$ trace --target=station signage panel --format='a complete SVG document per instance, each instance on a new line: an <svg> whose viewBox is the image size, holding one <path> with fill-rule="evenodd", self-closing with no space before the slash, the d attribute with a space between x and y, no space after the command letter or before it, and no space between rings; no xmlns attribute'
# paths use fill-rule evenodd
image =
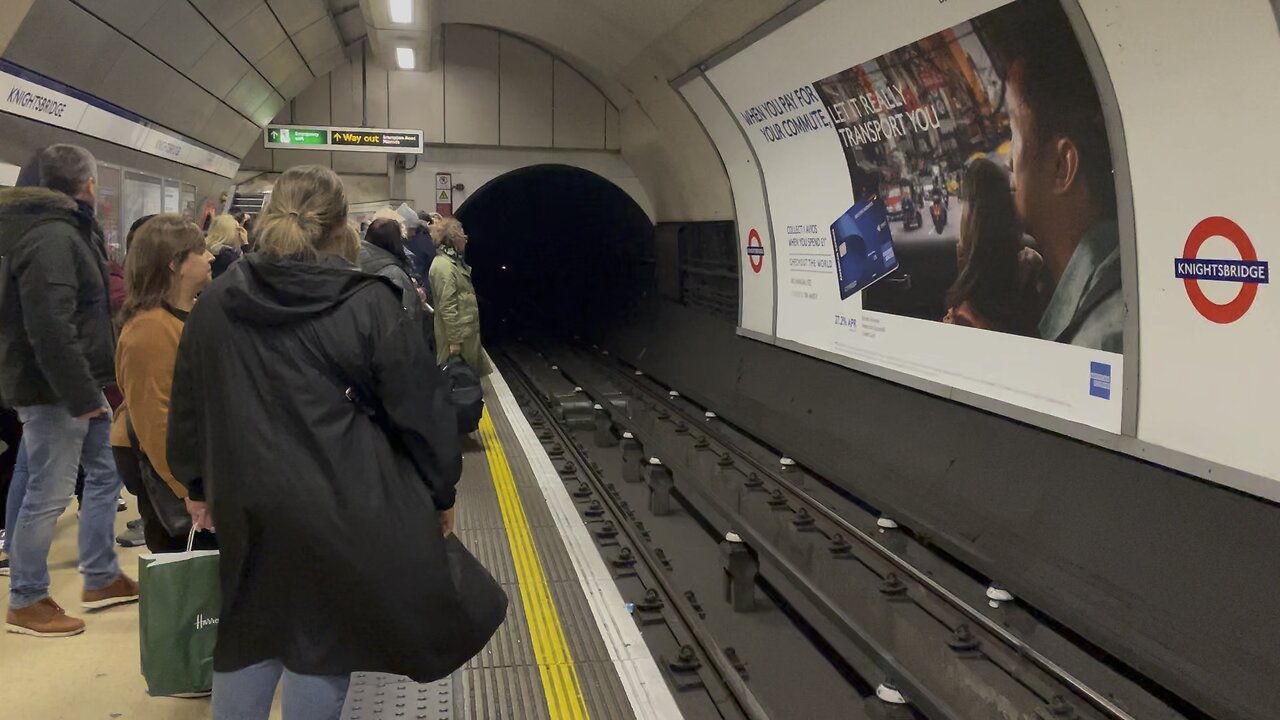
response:
<svg viewBox="0 0 1280 720"><path fill-rule="evenodd" d="M84 135L227 178L233 178L240 164L237 159L153 123L132 112L85 92L0 58L0 111Z"/></svg>
<svg viewBox="0 0 1280 720"><path fill-rule="evenodd" d="M264 146L269 149L300 149L357 152L378 152L408 154L421 154L423 150L423 132L418 130L373 128L288 126L284 125L270 125L265 129Z"/></svg>

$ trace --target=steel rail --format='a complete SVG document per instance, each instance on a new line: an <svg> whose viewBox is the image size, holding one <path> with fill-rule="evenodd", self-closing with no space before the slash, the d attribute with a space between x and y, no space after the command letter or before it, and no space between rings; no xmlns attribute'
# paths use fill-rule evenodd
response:
<svg viewBox="0 0 1280 720"><path fill-rule="evenodd" d="M1117 720L1136 720L1136 718L1063 668L888 548L876 541L874 537L855 526L819 500L791 482L777 475L773 470L731 441L714 435L716 442L743 458L760 473L769 478L816 511L841 530L848 533L991 634L1100 711ZM657 391L647 387L632 376L584 351L570 349L584 356L664 406L670 407L691 426L697 425L702 418L695 418Z"/></svg>
<svg viewBox="0 0 1280 720"><path fill-rule="evenodd" d="M513 370L514 379L523 386L528 396L545 417L567 453L573 453L578 465L596 488L596 493L617 521L615 525L627 536L633 550L650 569L650 573L669 600L668 604L674 608L685 627L699 646L739 708L749 720L773 720L729 660L721 647L697 618L697 614L666 576L661 564L645 542L626 520L627 516L610 493L589 460L575 443L572 435L555 416L548 404L537 392L536 385L514 358L505 353L500 353L506 365Z"/></svg>

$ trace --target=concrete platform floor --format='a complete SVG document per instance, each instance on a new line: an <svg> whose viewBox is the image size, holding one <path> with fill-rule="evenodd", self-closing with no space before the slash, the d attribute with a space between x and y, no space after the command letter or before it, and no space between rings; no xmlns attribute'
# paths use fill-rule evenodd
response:
<svg viewBox="0 0 1280 720"><path fill-rule="evenodd" d="M77 568L77 517L73 508L59 519L50 559L53 598L72 615L85 620L87 626L84 634L70 638L40 639L6 633L0 634L0 719L25 720L205 720L212 716L208 699L150 698L140 672L137 604L113 608L96 613L84 612L79 606L82 584ZM139 556L146 548L126 549L117 546L122 569L136 579ZM138 517L131 503L129 510L117 514L117 532L124 532L126 522ZM0 577L0 606L7 609L9 577ZM271 717L279 718L278 708Z"/></svg>

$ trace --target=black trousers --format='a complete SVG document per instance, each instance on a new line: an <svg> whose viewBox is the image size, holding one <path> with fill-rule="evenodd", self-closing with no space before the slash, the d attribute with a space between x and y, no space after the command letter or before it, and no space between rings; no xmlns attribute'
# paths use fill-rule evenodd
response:
<svg viewBox="0 0 1280 720"><path fill-rule="evenodd" d="M131 448L112 447L117 469L127 490L136 497L138 510L143 521L144 537L148 550L153 553L173 553L186 551L188 537L170 536L160 520L143 484L141 472L135 451ZM196 534L193 545L193 550L217 550L216 535L206 531Z"/></svg>

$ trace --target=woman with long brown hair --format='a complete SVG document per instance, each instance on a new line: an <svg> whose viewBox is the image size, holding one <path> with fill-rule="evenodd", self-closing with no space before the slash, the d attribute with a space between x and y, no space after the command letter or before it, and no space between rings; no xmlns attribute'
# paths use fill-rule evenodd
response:
<svg viewBox="0 0 1280 720"><path fill-rule="evenodd" d="M419 325L407 315L394 285L355 267L360 242L348 225L348 204L341 181L328 167L293 167L280 177L258 222L257 246L205 292L188 321L176 364L169 441L171 467L190 492L192 515L197 526L215 525L219 543L222 604L214 662L213 707L215 719L266 720L277 684L282 682L285 719L337 720L352 671L394 672L425 683L448 674L481 648L469 644L467 612L451 583L446 551L461 460L455 421Z"/></svg>
<svg viewBox="0 0 1280 720"><path fill-rule="evenodd" d="M125 265L126 298L119 317L122 328L116 351L116 375L125 403L113 426L113 449L121 475L131 477L131 490L136 490L146 543L151 552L176 552L186 548L187 536L174 537L157 515L156 504L176 505L186 499L187 491L173 476L167 458L167 431L174 366L186 318L193 307L197 295L211 283L211 259L198 225L177 214L162 214L145 221L131 239ZM151 497L143 480L135 453L140 453L165 486L151 488L150 493L172 492L173 497ZM212 546L211 537L199 538L201 548Z"/></svg>
<svg viewBox="0 0 1280 720"><path fill-rule="evenodd" d="M942 322L1024 335L1033 335L1044 304L1043 281L1043 260L1035 250L1025 247L1007 173L993 161L978 157L967 167L961 192L962 210L960 238L957 244L958 277L946 294L948 311Z"/></svg>

